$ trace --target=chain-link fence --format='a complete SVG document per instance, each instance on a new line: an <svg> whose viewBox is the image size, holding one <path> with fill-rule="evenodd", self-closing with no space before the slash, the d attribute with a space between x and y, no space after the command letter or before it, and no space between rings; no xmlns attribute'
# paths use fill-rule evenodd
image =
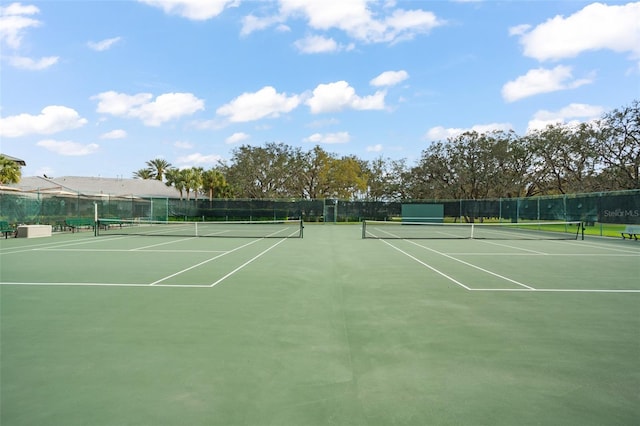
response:
<svg viewBox="0 0 640 426"><path fill-rule="evenodd" d="M91 196L61 191L57 193L0 191L0 219L13 224L51 224L56 229L64 229L64 221L69 218L93 218L96 206L100 217L129 219L222 221L227 220L271 220L301 218L308 222L357 222L363 220L400 220L402 213L402 205L414 203L442 205L443 220L452 222L505 221L509 222L558 220L563 221L584 221L588 226L596 223L615 224L640 224L640 190L614 192L520 198L473 200L413 200L400 202L290 199L284 200L248 199L191 199L153 198L137 196L113 196L109 195Z"/></svg>

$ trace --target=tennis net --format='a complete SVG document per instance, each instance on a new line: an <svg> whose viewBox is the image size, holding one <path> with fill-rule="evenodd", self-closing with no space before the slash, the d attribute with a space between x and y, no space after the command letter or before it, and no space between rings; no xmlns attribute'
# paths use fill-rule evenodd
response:
<svg viewBox="0 0 640 426"><path fill-rule="evenodd" d="M96 235L136 235L190 237L225 237L248 238L303 238L303 220L249 221L223 221L201 222L173 221L129 220L103 218L98 220Z"/></svg>
<svg viewBox="0 0 640 426"><path fill-rule="evenodd" d="M368 221L362 222L362 238L387 239L491 239L495 240L542 239L548 240L555 239L578 239L581 234L584 239L582 232L583 227L581 222L534 222L512 223L443 223Z"/></svg>

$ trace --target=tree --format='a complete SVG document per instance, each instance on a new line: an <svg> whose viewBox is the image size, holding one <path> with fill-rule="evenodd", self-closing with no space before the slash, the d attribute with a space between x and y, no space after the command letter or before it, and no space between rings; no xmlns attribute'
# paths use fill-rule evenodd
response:
<svg viewBox="0 0 640 426"><path fill-rule="evenodd" d="M188 201L190 192L193 191L194 195L194 200L197 201L199 192L202 187L202 177L203 169L198 167L191 167L180 171L183 176L185 184L185 188Z"/></svg>
<svg viewBox="0 0 640 426"><path fill-rule="evenodd" d="M203 190L207 192L210 203L214 198L218 198L227 194L228 192L228 185L224 176L220 171L212 168L202 173L202 186Z"/></svg>
<svg viewBox="0 0 640 426"><path fill-rule="evenodd" d="M450 166L450 160L447 145L443 142L439 141L432 144L422 152L422 157L416 166L411 169L411 178L408 183L408 198L413 199L427 199L431 198L450 199L460 199L459 187L456 183L458 178L454 171Z"/></svg>
<svg viewBox="0 0 640 426"><path fill-rule="evenodd" d="M369 177L367 194L370 201L378 201L383 200L387 197L389 184L387 183L389 178L388 167L388 162L391 160L385 160L382 156L368 163L368 173Z"/></svg>
<svg viewBox="0 0 640 426"><path fill-rule="evenodd" d="M354 156L346 156L339 159L335 159L330 160L330 166L328 172L328 183L329 189L326 194L332 198L347 199L354 199L359 194L365 193L367 186L366 164Z"/></svg>
<svg viewBox="0 0 640 426"><path fill-rule="evenodd" d="M562 125L549 125L546 129L533 133L529 138L530 142L529 147L534 154L534 167L542 193L561 194L580 192L588 192L596 173L598 155L596 146L597 142L594 130L589 124L583 123L576 126Z"/></svg>
<svg viewBox="0 0 640 426"><path fill-rule="evenodd" d="M18 183L21 178L21 170L19 165L14 161L4 156L0 155L0 184Z"/></svg>
<svg viewBox="0 0 640 426"><path fill-rule="evenodd" d="M162 179L163 172L169 185L175 186L180 192L187 191L187 199L194 190L196 200L201 190L209 194L210 200L221 195L243 198L366 198L370 200L439 199L474 199L519 197L640 188L640 101L635 100L630 105L605 114L600 121L576 124L558 124L518 137L514 132L497 131L482 133L469 131L444 141L433 142L423 151L420 160L410 168L406 159L395 160L379 158L368 163L354 156L339 157L317 146L307 151L281 143L270 142L258 147L244 145L234 150L228 163L219 165L216 169L224 179L224 185L218 182L221 176L209 174L203 170L179 171L161 158L147 162L148 168L135 172L134 177Z"/></svg>
<svg viewBox="0 0 640 426"><path fill-rule="evenodd" d="M320 146L316 145L311 151L303 155L301 171L298 176L300 183L301 192L302 196L311 199L318 199L328 197L330 193L328 176L331 163L335 157L323 150Z"/></svg>
<svg viewBox="0 0 640 426"><path fill-rule="evenodd" d="M147 168L143 168L145 169L140 169L137 171L133 173L133 177L137 179L143 179L145 180L154 179L154 173L151 169Z"/></svg>
<svg viewBox="0 0 640 426"><path fill-rule="evenodd" d="M149 169L152 173L153 178L157 180L162 181L163 180L168 169L170 169L172 165L164 159L160 158L156 158L156 159L148 161L146 163Z"/></svg>
<svg viewBox="0 0 640 426"><path fill-rule="evenodd" d="M497 198L507 198L525 196L529 188L533 155L525 144L523 139L519 137L512 131L495 131L484 135L488 143L486 147L487 151L484 158L487 163L485 167L489 189L487 196Z"/></svg>
<svg viewBox="0 0 640 426"><path fill-rule="evenodd" d="M601 184L606 189L633 189L640 188L640 100L635 100L630 105L605 114L599 126L598 141L598 152L604 167Z"/></svg>
<svg viewBox="0 0 640 426"><path fill-rule="evenodd" d="M180 195L180 199L182 200L184 191L186 187L186 183L184 179L184 176L180 169L175 168L171 168L166 171L165 177L166 175L166 186L173 186L179 191Z"/></svg>
<svg viewBox="0 0 640 426"><path fill-rule="evenodd" d="M271 198L295 196L295 180L291 175L290 167L295 156L295 149L282 143L268 143L263 147L255 147L244 145L234 150L232 154L231 165L225 167L224 172L232 187L233 192L238 196L244 198Z"/></svg>

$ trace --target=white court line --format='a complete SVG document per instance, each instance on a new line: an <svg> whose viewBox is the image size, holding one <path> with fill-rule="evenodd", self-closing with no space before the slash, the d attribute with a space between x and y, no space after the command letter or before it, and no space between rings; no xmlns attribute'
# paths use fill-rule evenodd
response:
<svg viewBox="0 0 640 426"><path fill-rule="evenodd" d="M171 288L198 288L209 289L213 285L171 284L160 284L152 286L148 284L132 283L80 283L50 282L0 282L0 285L15 286L38 286L81 287L125 287L156 288L162 287ZM495 289L471 288L466 288L467 290L477 292L512 292L541 293L545 292L566 293L589 293L604 294L608 293L617 294L640 294L640 290L616 289L541 289L530 290L523 288Z"/></svg>
<svg viewBox="0 0 640 426"><path fill-rule="evenodd" d="M601 244L581 241L580 244L581 245L592 247L609 251L628 253L640 254L640 252L636 250L621 248L613 247L608 244ZM563 241L563 243L575 244L575 242L567 241Z"/></svg>
<svg viewBox="0 0 640 426"><path fill-rule="evenodd" d="M471 288L458 282L454 279L421 261L413 256L396 247L385 240L381 239L383 242L439 274L452 281L469 291L506 292L545 292L570 293L640 293L640 290L624 289L544 289L534 288L502 276L451 256L447 254L426 247L409 240L403 239L405 241L451 259L493 275L522 286L524 288L496 289L487 289ZM523 254L519 255L539 256L536 254ZM634 257L636 256L633 254L625 256Z"/></svg>
<svg viewBox="0 0 640 426"><path fill-rule="evenodd" d="M424 266L456 284L461 287L465 288L467 290L471 290L471 288L463 284L455 279L435 268L429 265L413 256L397 247L387 241L383 239L378 240L381 241L398 251Z"/></svg>
<svg viewBox="0 0 640 426"><path fill-rule="evenodd" d="M264 240L264 238L259 238L241 246L237 247L232 250L223 253L219 255L199 263L183 270L163 278L150 284L151 286L156 285L161 282L178 275L200 266L214 260L240 249L248 246L258 241ZM238 268L226 275L222 278L214 283L210 285L211 288L234 273L261 256L276 246L285 241L285 239L281 239L281 240L272 246L262 252L253 258L246 262ZM290 236L295 235L297 231L289 235ZM273 233L268 235L271 236L276 233Z"/></svg>
<svg viewBox="0 0 640 426"><path fill-rule="evenodd" d="M243 264L238 267L210 285L209 287L213 287L223 281L227 278L231 276L249 264L280 244L286 240L282 239L273 245L263 251Z"/></svg>
<svg viewBox="0 0 640 426"><path fill-rule="evenodd" d="M445 257L481 271L507 281L525 288L529 290L535 290L535 288L519 282L510 278L504 276L470 263L441 252L416 243L409 240L404 240L410 243Z"/></svg>
<svg viewBox="0 0 640 426"><path fill-rule="evenodd" d="M210 288L210 285L197 285L187 284L183 285L177 284L161 284L153 286L149 284L133 283L81 283L59 282L0 282L0 285L30 286L65 286L88 287L147 287L145 288L156 287L199 288Z"/></svg>
<svg viewBox="0 0 640 426"><path fill-rule="evenodd" d="M224 252L219 255L206 260L192 266L184 269L154 282L150 283L151 286L156 285L166 280L198 267L207 263L214 260L243 248L262 240L263 239L257 239L241 246L235 248L229 251Z"/></svg>
<svg viewBox="0 0 640 426"><path fill-rule="evenodd" d="M188 241L197 237L190 237L188 238L184 238L176 240L168 241L161 243L140 247L133 249L130 250L132 251L136 251L143 250L148 248L155 247L163 245L172 244L176 242Z"/></svg>
<svg viewBox="0 0 640 426"><path fill-rule="evenodd" d="M480 240L482 242L486 244L495 245L495 246L504 247L517 250L534 253L540 255L549 255L549 253L537 251L535 250L527 249L507 244L494 242L490 241L486 241Z"/></svg>
<svg viewBox="0 0 640 426"><path fill-rule="evenodd" d="M120 236L108 238L101 238L92 236L88 236L87 239L79 241L72 241L62 242L62 241L47 243L33 245L29 245L29 247L21 247L19 252L23 252L31 250L34 250L38 247L43 246L64 247L78 245L90 244L93 243L111 241L123 239L130 239L132 236Z"/></svg>
<svg viewBox="0 0 640 426"><path fill-rule="evenodd" d="M543 289L537 288L532 291L538 292L551 292L574 293L639 293L640 295L640 290L624 289ZM522 288L514 288L502 289L498 288L494 289L488 288L473 288L469 291L501 292L531 292L531 290L526 289Z"/></svg>
<svg viewBox="0 0 640 426"><path fill-rule="evenodd" d="M431 251L440 255L472 267L508 281L530 290L535 290L535 288L495 273L482 268L449 255L429 248L416 243L410 240L403 238L402 240ZM380 240L415 260L425 266L468 290L472 289L459 282L442 272L425 263L405 252L383 239L382 240ZM382 231L390 235L395 235L386 231Z"/></svg>
<svg viewBox="0 0 640 426"><path fill-rule="evenodd" d="M529 290L537 290L532 287L509 278L464 261L461 260L454 257L430 248L424 246L407 239L402 239L402 240L435 253L466 265L479 270L488 274L492 275L510 282L525 288ZM445 277L453 281L462 286L468 290L472 289L458 282L452 278L410 255L389 243L383 239L380 241L382 241L393 247L417 261ZM387 232L389 235L394 235L388 232Z"/></svg>
<svg viewBox="0 0 640 426"><path fill-rule="evenodd" d="M615 258L624 257L640 257L640 253L636 254L629 254L607 253L603 254L593 253L555 253L551 254L543 253L545 254L527 253L511 253L489 252L482 253L476 252L449 252L446 254L453 255L476 256L507 256L521 257L525 256L536 257L541 256L564 257L617 257Z"/></svg>
<svg viewBox="0 0 640 426"><path fill-rule="evenodd" d="M43 282L39 283L17 282L0 282L0 285L27 286L75 287L137 287L156 288L160 287L177 288L211 288L212 286L208 284L158 284L153 286L148 284L120 283L51 283ZM534 290L530 290L525 288L466 288L470 291L504 292L545 293L597 293L601 294L605 293L632 294L640 294L640 290L618 290L614 289L610 290L598 289L554 288L542 289L538 288Z"/></svg>
<svg viewBox="0 0 640 426"><path fill-rule="evenodd" d="M143 250L139 248L133 249L69 249L47 248L33 249L35 251L67 252L124 252L129 253L133 252L148 253L219 253L226 252L223 250L187 250L173 249Z"/></svg>

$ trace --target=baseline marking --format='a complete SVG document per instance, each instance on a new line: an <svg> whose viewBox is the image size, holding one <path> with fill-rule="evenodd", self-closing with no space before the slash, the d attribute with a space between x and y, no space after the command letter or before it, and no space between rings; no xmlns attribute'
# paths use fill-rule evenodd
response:
<svg viewBox="0 0 640 426"><path fill-rule="evenodd" d="M150 250L138 248L132 249L68 249L46 248L32 249L35 251L65 252L124 252L129 253L133 252L148 253L222 253L226 251L222 250L188 250L166 249Z"/></svg>
<svg viewBox="0 0 640 426"><path fill-rule="evenodd" d="M152 286L148 284L132 283L81 283L53 282L0 282L0 286L37 286L80 287L123 287L156 288L162 287L171 288L197 288L208 289L212 287L211 285L184 284L159 284ZM467 290L477 292L507 292L542 293L546 292L565 293L589 293L604 294L608 293L617 294L640 294L640 290L618 289L612 289L608 290L602 289L540 289L530 290L523 288L496 289L466 288Z"/></svg>
<svg viewBox="0 0 640 426"><path fill-rule="evenodd" d="M89 287L144 287L148 288L153 286L149 284L133 283L81 283L59 282L0 282L0 285L30 286L62 286ZM209 285L185 284L160 284L152 287L165 287L186 288L209 288Z"/></svg>

